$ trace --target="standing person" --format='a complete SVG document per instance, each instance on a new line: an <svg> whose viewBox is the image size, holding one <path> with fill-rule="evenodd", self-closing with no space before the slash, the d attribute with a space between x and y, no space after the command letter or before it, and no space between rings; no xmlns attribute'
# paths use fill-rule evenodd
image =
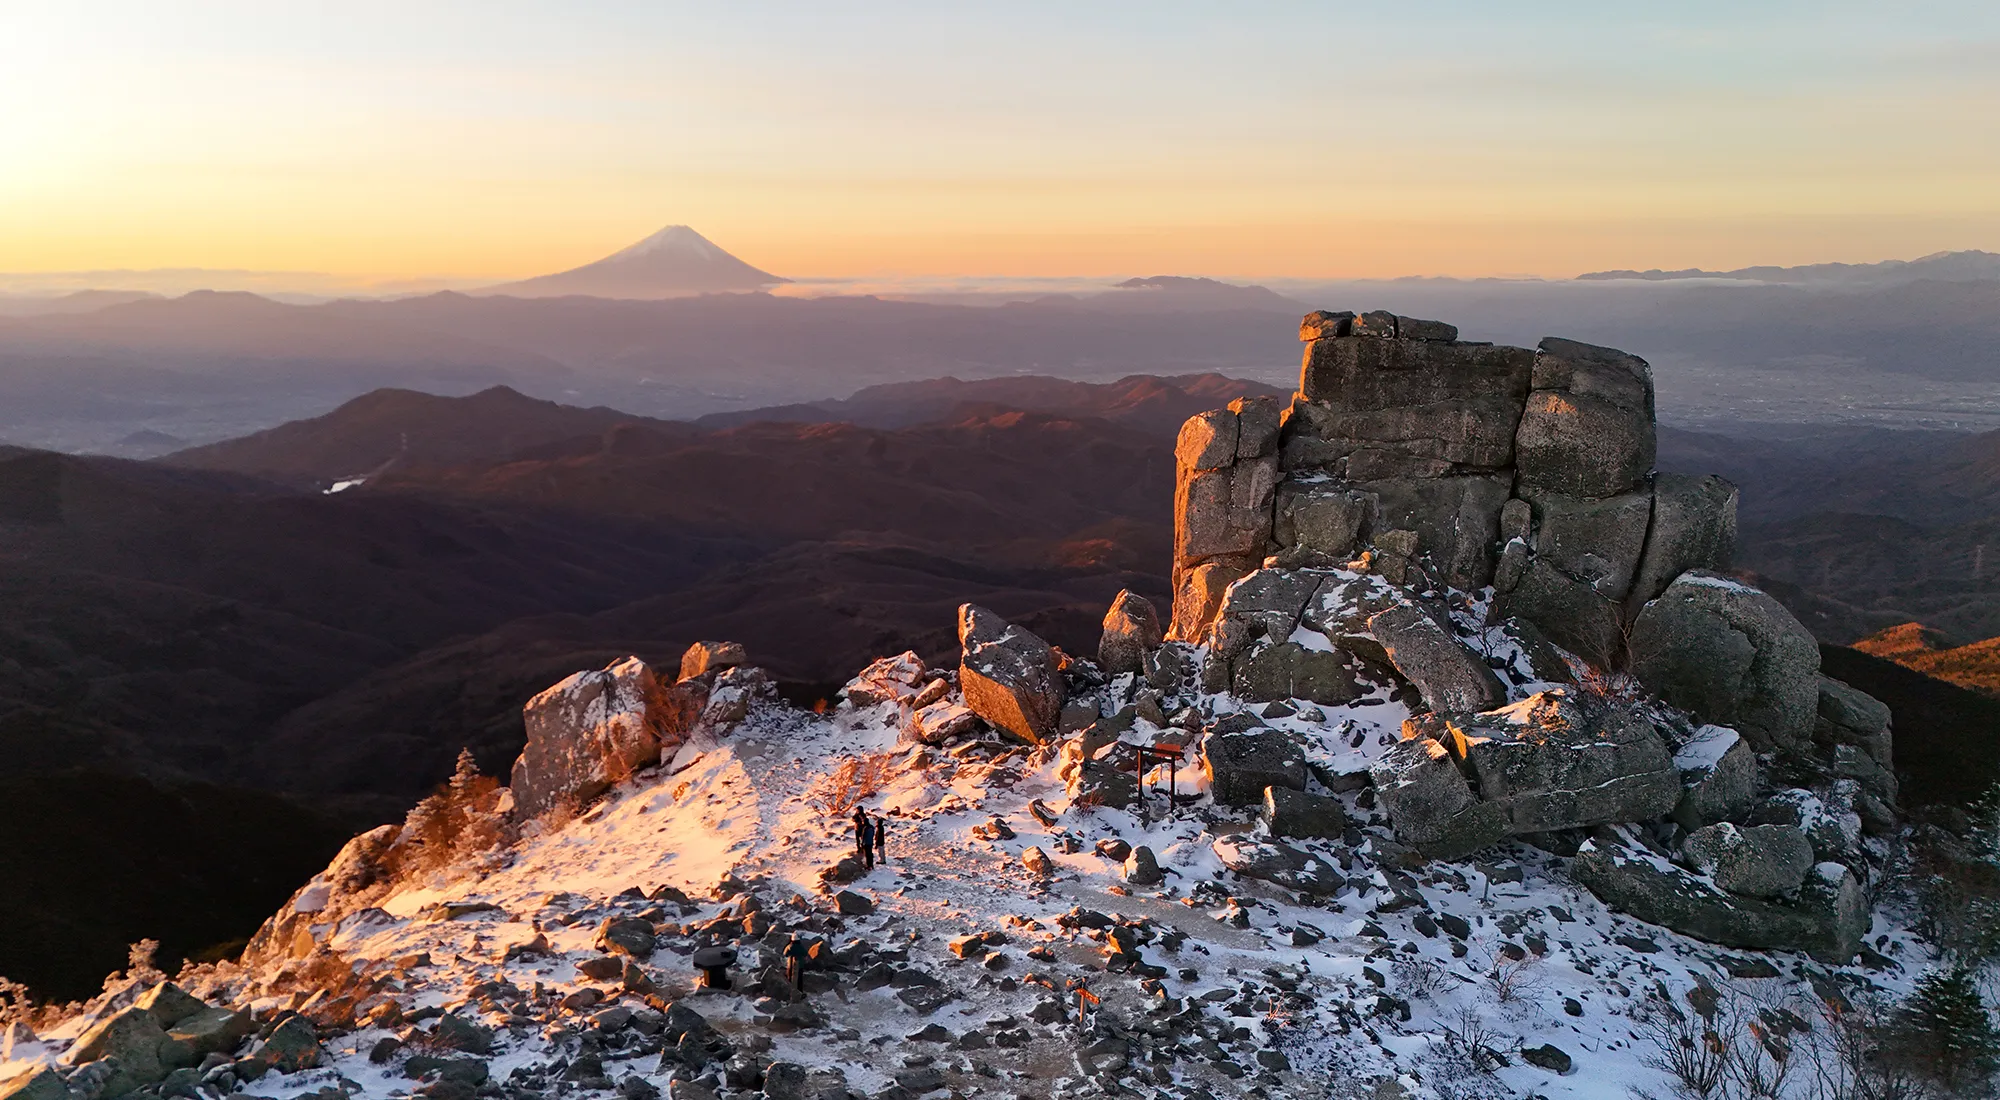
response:
<svg viewBox="0 0 2000 1100"><path fill-rule="evenodd" d="M782 953L785 960L787 980L796 992L803 992L803 965L808 953L807 945L794 933L789 940Z"/></svg>
<svg viewBox="0 0 2000 1100"><path fill-rule="evenodd" d="M857 854L865 869L872 869L874 865L874 842L872 825L866 810L856 805L853 816Z"/></svg>
<svg viewBox="0 0 2000 1100"><path fill-rule="evenodd" d="M886 865L886 822L880 814L876 814L872 819L873 841L876 852L876 862Z"/></svg>

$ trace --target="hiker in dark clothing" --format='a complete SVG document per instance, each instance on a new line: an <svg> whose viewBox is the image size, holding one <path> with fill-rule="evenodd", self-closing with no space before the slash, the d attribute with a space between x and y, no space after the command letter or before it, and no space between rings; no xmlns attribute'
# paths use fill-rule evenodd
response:
<svg viewBox="0 0 2000 1100"><path fill-rule="evenodd" d="M803 974L804 964L809 952L808 946L797 935L793 935L781 953L785 961L787 980L796 991L803 992Z"/></svg>
<svg viewBox="0 0 2000 1100"><path fill-rule="evenodd" d="M873 841L876 853L876 862L886 864L886 823L881 815L877 814L872 820Z"/></svg>
<svg viewBox="0 0 2000 1100"><path fill-rule="evenodd" d="M857 848L857 854L865 868L873 869L874 863L874 831L869 816L865 810L857 806L854 812L855 841Z"/></svg>

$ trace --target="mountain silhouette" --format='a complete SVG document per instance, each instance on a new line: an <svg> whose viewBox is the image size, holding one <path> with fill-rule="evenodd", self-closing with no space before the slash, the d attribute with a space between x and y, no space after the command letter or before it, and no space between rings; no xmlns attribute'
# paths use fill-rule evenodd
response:
<svg viewBox="0 0 2000 1100"><path fill-rule="evenodd" d="M606 258L569 270L487 288L479 293L523 297L550 297L576 295L608 298L645 299L720 292L755 290L790 281L750 266L719 247L688 226L674 224Z"/></svg>

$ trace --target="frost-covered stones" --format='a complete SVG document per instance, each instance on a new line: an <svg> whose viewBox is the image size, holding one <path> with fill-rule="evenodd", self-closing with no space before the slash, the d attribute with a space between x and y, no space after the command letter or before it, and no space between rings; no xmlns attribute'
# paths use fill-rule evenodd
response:
<svg viewBox="0 0 2000 1100"><path fill-rule="evenodd" d="M1287 734L1272 728L1225 733L1211 733L1204 739L1203 764L1215 801L1227 805L1248 806L1262 803L1266 787L1279 787L1295 790L1304 790L1307 772L1304 754L1297 741Z"/></svg>
<svg viewBox="0 0 2000 1100"><path fill-rule="evenodd" d="M1804 951L1824 962L1842 965L1852 959L1870 922L1866 899L1851 872L1838 863L1824 862L1812 867L1792 899L1766 899L1734 894L1623 836L1594 838L1584 844L1571 864L1571 876L1604 902L1639 919L1722 945L1762 950Z"/></svg>
<svg viewBox="0 0 2000 1100"><path fill-rule="evenodd" d="M1638 615L1630 642L1631 668L1642 684L1668 702L1706 721L1735 727L1759 752L1800 745L1812 735L1819 697L1817 640L1784 608L1764 592L1725 577L1694 570L1679 577Z"/></svg>
<svg viewBox="0 0 2000 1100"><path fill-rule="evenodd" d="M1129 590L1121 590L1114 599L1103 621L1098 651L1098 664L1107 675L1144 674L1147 656L1162 644L1163 634L1156 610L1150 601Z"/></svg>
<svg viewBox="0 0 2000 1100"><path fill-rule="evenodd" d="M1055 652L1043 639L978 605L966 604L959 608L958 631L961 645L960 688L968 708L1003 732L1034 745L1054 735L1064 698L1064 685Z"/></svg>
<svg viewBox="0 0 2000 1100"><path fill-rule="evenodd" d="M1371 765L1370 774L1378 802L1388 812L1397 840L1433 859L1457 859L1494 843L1507 835L1507 821L1503 806L1478 800L1449 750L1435 739L1417 736L1395 744Z"/></svg>
<svg viewBox="0 0 2000 1100"><path fill-rule="evenodd" d="M1674 820L1689 832L1745 814L1756 798L1760 783L1759 761L1747 742L1727 726L1703 725L1677 748L1673 761L1680 774L1682 795L1672 814Z"/></svg>
<svg viewBox="0 0 2000 1100"><path fill-rule="evenodd" d="M935 746L975 733L980 727L980 717L968 706L946 698L913 711L905 728L910 738L918 743Z"/></svg>
<svg viewBox="0 0 2000 1100"><path fill-rule="evenodd" d="M1586 705L1566 691L1544 692L1502 709L1453 722L1450 726L1483 801L1500 809L1511 834L1540 833L1603 824L1650 820L1669 814L1682 799L1681 775L1654 724L1629 707Z"/></svg>
<svg viewBox="0 0 2000 1100"><path fill-rule="evenodd" d="M1384 649L1388 662L1418 690L1427 704L1440 713L1480 711L1504 701L1505 693L1493 671L1435 618L1413 604L1406 604L1374 614L1368 622L1368 630Z"/></svg>
<svg viewBox="0 0 2000 1100"><path fill-rule="evenodd" d="M1265 788L1262 809L1262 815L1269 833L1275 837L1308 838L1340 838L1347 827L1345 811L1338 799L1275 785Z"/></svg>
<svg viewBox="0 0 2000 1100"><path fill-rule="evenodd" d="M527 743L513 768L510 784L519 816L532 820L563 802L578 803L589 800L638 771L657 763L663 751L680 745L704 701L692 685L663 685L644 661L629 656L598 671L578 672L532 698L523 709Z"/></svg>
<svg viewBox="0 0 2000 1100"><path fill-rule="evenodd" d="M1308 894L1327 895L1338 893L1345 886L1345 879L1336 868L1320 857L1288 845L1238 836L1218 837L1213 843L1213 850L1225 867L1243 876L1273 883Z"/></svg>
<svg viewBox="0 0 2000 1100"><path fill-rule="evenodd" d="M1777 897L1797 890L1814 864L1813 846L1800 829L1786 825L1738 826L1726 821L1694 830L1682 842L1682 854L1689 865L1731 893L1755 897Z"/></svg>

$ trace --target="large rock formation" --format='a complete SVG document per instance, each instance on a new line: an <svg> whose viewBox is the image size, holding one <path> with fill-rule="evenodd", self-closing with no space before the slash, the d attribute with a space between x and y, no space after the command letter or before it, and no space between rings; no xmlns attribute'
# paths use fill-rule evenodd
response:
<svg viewBox="0 0 2000 1100"><path fill-rule="evenodd" d="M1103 620L1098 656L1100 666L1107 675L1115 676L1128 673L1143 675L1146 669L1146 658L1162 644L1163 634L1156 610L1150 601L1128 590L1120 590Z"/></svg>
<svg viewBox="0 0 2000 1100"><path fill-rule="evenodd" d="M680 745L704 701L683 685L664 685L645 662L629 656L598 671L576 673L528 701L523 712L528 741L512 769L511 784L517 812L524 820L539 817L560 804L585 802L638 771L658 763L663 751Z"/></svg>
<svg viewBox="0 0 2000 1100"><path fill-rule="evenodd" d="M1735 490L1721 479L1652 475L1655 443L1653 383L1647 363L1621 351L1549 337L1535 350L1461 342L1450 325L1378 312L1359 315L1321 311L1301 322L1305 350L1299 391L1281 418L1269 402L1248 400L1188 420L1179 440L1172 638L1193 642L1208 637L1233 583L1265 565L1286 569L1359 566L1418 592L1438 582L1469 593L1493 584L1500 612L1534 624L1545 637L1601 669L1621 665L1632 618L1682 572L1727 567L1735 535ZM1287 680L1311 683L1316 702L1337 693L1324 660L1282 648L1289 639L1267 633L1274 651L1246 685L1267 693ZM1469 710L1498 700L1456 683L1454 698L1427 700L1437 709ZM1210 684L1246 681L1234 665Z"/></svg>
<svg viewBox="0 0 2000 1100"><path fill-rule="evenodd" d="M996 728L1034 745L1054 735L1066 693L1056 652L1038 636L977 605L965 604L959 608L958 632L962 650L959 685L967 707Z"/></svg>

